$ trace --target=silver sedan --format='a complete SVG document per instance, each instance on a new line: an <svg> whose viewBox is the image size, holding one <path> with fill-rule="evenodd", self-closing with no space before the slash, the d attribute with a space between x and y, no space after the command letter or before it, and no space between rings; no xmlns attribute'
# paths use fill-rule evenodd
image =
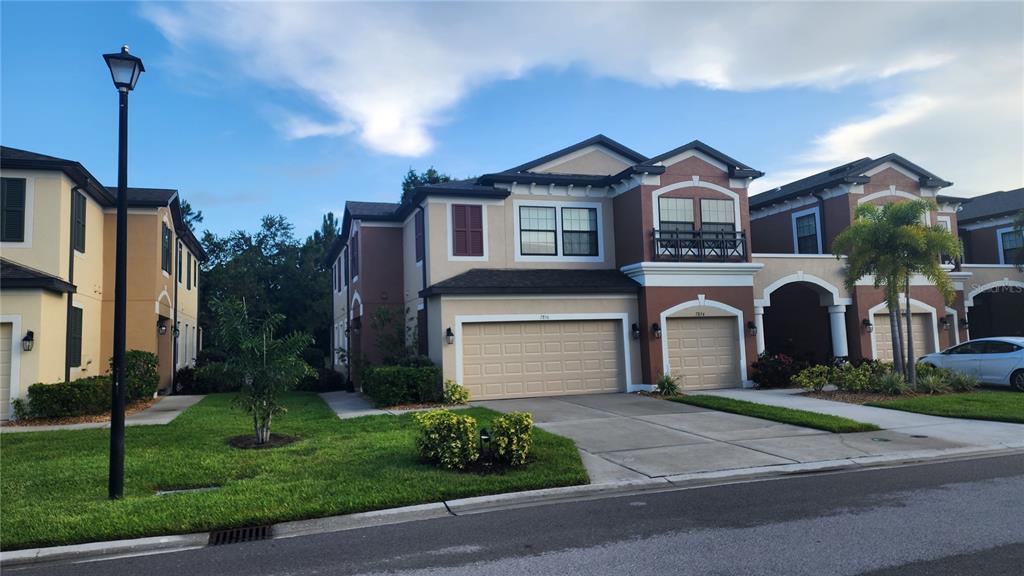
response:
<svg viewBox="0 0 1024 576"><path fill-rule="evenodd" d="M1008 385L1019 391L1024 392L1024 337L994 337L973 340L954 346L943 351L926 355L918 359L918 362L932 365L941 368L947 368L974 376L982 383L993 385Z"/></svg>

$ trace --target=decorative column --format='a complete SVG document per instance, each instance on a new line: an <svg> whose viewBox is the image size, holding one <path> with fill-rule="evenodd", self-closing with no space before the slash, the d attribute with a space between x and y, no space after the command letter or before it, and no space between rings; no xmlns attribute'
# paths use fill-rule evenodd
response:
<svg viewBox="0 0 1024 576"><path fill-rule="evenodd" d="M848 356L848 347L845 317L846 309L845 305L827 306L830 317L833 356L837 358L844 358Z"/></svg>
<svg viewBox="0 0 1024 576"><path fill-rule="evenodd" d="M760 306L754 306L754 318L756 329L756 344L757 354L760 355L765 352L765 346L764 325L763 318L764 308Z"/></svg>

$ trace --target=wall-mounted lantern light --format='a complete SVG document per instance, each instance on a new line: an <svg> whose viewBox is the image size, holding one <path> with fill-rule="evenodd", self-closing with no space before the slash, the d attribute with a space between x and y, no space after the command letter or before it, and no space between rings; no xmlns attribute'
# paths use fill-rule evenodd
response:
<svg viewBox="0 0 1024 576"><path fill-rule="evenodd" d="M943 317L944 318L940 318L938 322L941 329L948 329L949 325L949 322L947 318Z"/></svg>
<svg viewBox="0 0 1024 576"><path fill-rule="evenodd" d="M30 330L31 331L27 331L21 342L22 346L22 350L26 352L32 351L34 344L34 332Z"/></svg>
<svg viewBox="0 0 1024 576"><path fill-rule="evenodd" d="M454 332L451 327L447 327L445 334L446 343L450 345L454 344L455 338Z"/></svg>
<svg viewBox="0 0 1024 576"><path fill-rule="evenodd" d="M636 340L640 338L641 332L638 323L633 323L631 327L631 334L633 339Z"/></svg>
<svg viewBox="0 0 1024 576"><path fill-rule="evenodd" d="M176 339L177 338L180 336L180 330L178 326L175 326L174 330L173 328L173 335Z"/></svg>
<svg viewBox="0 0 1024 576"><path fill-rule="evenodd" d="M351 329L352 333L357 335L360 334L361 328L361 317L354 317L351 322Z"/></svg>
<svg viewBox="0 0 1024 576"><path fill-rule="evenodd" d="M965 318L960 318L959 320L959 324L961 329L966 329L969 327L968 320Z"/></svg>
<svg viewBox="0 0 1024 576"><path fill-rule="evenodd" d="M157 330L159 335L166 335L168 328L165 320L161 319L157 321Z"/></svg>
<svg viewBox="0 0 1024 576"><path fill-rule="evenodd" d="M662 331L660 325L657 323L653 323L651 329L653 334L656 339L660 339L662 335Z"/></svg>
<svg viewBox="0 0 1024 576"><path fill-rule="evenodd" d="M757 334L757 328L756 324L752 321L748 321L746 325L749 335L754 336Z"/></svg>
<svg viewBox="0 0 1024 576"><path fill-rule="evenodd" d="M863 318L862 324L866 332L871 333L872 333L874 329L873 325L869 319L865 318L864 320Z"/></svg>

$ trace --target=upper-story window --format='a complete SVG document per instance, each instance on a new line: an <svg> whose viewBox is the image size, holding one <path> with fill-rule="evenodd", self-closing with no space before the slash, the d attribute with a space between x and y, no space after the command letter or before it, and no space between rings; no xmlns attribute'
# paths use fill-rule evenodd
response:
<svg viewBox="0 0 1024 576"><path fill-rule="evenodd" d="M176 267L176 281L180 284L182 281L182 246L180 242L176 245L176 261L175 259Z"/></svg>
<svg viewBox="0 0 1024 576"><path fill-rule="evenodd" d="M680 232L690 232L694 230L694 206L693 199L689 198L677 198L659 197L659 231L671 233Z"/></svg>
<svg viewBox="0 0 1024 576"><path fill-rule="evenodd" d="M598 246L597 210L593 208L567 208L562 208L562 233L563 253L568 256L598 256Z"/></svg>
<svg viewBox="0 0 1024 576"><path fill-rule="evenodd" d="M701 199L701 229L705 231L720 232L734 232L736 225L734 200L708 199Z"/></svg>
<svg viewBox="0 0 1024 576"><path fill-rule="evenodd" d="M186 282L186 290L191 290L192 284L193 271L193 267L192 256L190 252L187 252L187 259Z"/></svg>
<svg viewBox="0 0 1024 576"><path fill-rule="evenodd" d="M557 255L557 237L556 208L552 207L520 206L519 210L520 236L521 245L520 250L521 255Z"/></svg>
<svg viewBox="0 0 1024 576"><path fill-rule="evenodd" d="M997 230L998 238L998 243L1000 251L1000 264L1013 264L1019 262L1019 251L1024 250L1024 231L1019 230L1012 228L1005 228Z"/></svg>
<svg viewBox="0 0 1024 576"><path fill-rule="evenodd" d="M169 274L171 270L171 232L166 223L162 223L161 248L161 267L163 271Z"/></svg>
<svg viewBox="0 0 1024 576"><path fill-rule="evenodd" d="M77 367L81 366L82 354L83 328L83 309L73 305L71 309L69 330L70 346L68 360L68 365L72 367Z"/></svg>
<svg viewBox="0 0 1024 576"><path fill-rule="evenodd" d="M417 210L414 217L415 239L415 258L416 262L420 262L424 260L425 250L424 223L424 216L422 210Z"/></svg>
<svg viewBox="0 0 1024 576"><path fill-rule="evenodd" d="M359 276L360 268L359 234L355 233L352 237L350 245L351 265L353 278L357 278Z"/></svg>
<svg viewBox="0 0 1024 576"><path fill-rule="evenodd" d="M26 180L17 178L2 178L2 190L0 190L0 236L1 242L25 242L26 189Z"/></svg>
<svg viewBox="0 0 1024 576"><path fill-rule="evenodd" d="M349 251L348 249L343 249L341 257L341 266L342 264L341 277L342 287L347 287L349 282L349 267L350 265L348 257Z"/></svg>
<svg viewBox="0 0 1024 576"><path fill-rule="evenodd" d="M821 248L820 225L819 218L820 216L818 208L811 208L813 209L797 212L792 215L793 234L795 253L800 254L817 254L821 253Z"/></svg>
<svg viewBox="0 0 1024 576"><path fill-rule="evenodd" d="M74 250L84 254L86 247L86 198L84 194L76 191L73 195L73 229L72 234Z"/></svg>
<svg viewBox="0 0 1024 576"><path fill-rule="evenodd" d="M478 205L452 204L451 208L452 224L452 255L459 257L484 257L483 207Z"/></svg>
<svg viewBox="0 0 1024 576"><path fill-rule="evenodd" d="M199 279L199 271L198 266L199 262L198 257L193 257L193 284L196 289L198 289Z"/></svg>

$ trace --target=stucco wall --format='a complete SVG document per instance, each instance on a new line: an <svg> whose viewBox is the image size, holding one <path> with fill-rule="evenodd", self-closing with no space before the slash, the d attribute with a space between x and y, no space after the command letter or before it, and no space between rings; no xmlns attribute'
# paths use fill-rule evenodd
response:
<svg viewBox="0 0 1024 576"><path fill-rule="evenodd" d="M20 369L17 377L12 371L11 398L24 397L29 386L36 383L55 383L64 381L65 352L66 301L63 295L40 290L5 290L0 301L0 316L14 316L20 319L21 327L20 332L12 332L12 346L20 350L21 340L29 330L34 332L34 346L32 351L20 353Z"/></svg>
<svg viewBox="0 0 1024 576"><path fill-rule="evenodd" d="M70 193L73 182L60 171L37 171L0 169L1 177L22 178L26 179L26 218L24 243L0 243L4 258L67 279L70 235L69 227L71 210ZM87 196L89 203L94 202Z"/></svg>
<svg viewBox="0 0 1024 576"><path fill-rule="evenodd" d="M783 278L787 278L793 281L806 281L813 284L819 279L833 288L841 299L852 297L844 287L845 275L845 260L836 258L830 255L818 255L782 256L754 253L753 262L765 264L763 268L754 276L754 297L759 300L766 297L764 292L767 288ZM806 276L805 280L797 279Z"/></svg>

